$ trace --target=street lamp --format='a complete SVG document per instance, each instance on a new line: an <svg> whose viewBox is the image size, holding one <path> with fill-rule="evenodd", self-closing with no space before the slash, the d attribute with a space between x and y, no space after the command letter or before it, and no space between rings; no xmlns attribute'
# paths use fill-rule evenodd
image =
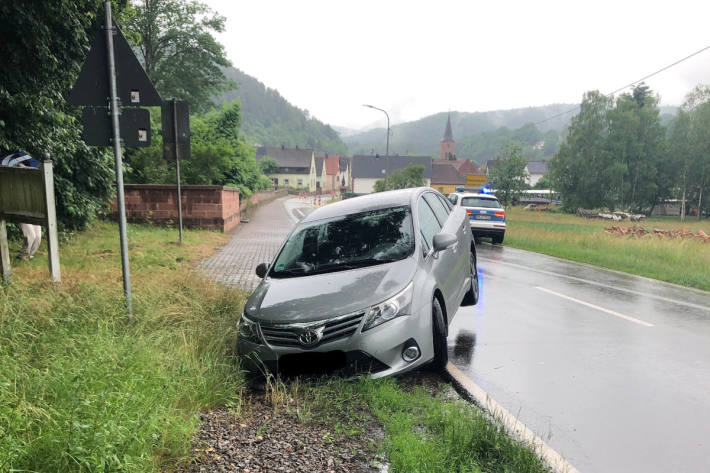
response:
<svg viewBox="0 0 710 473"><path fill-rule="evenodd" d="M386 115L387 119L387 128L386 151L386 164L385 181L385 185L386 183L386 179L389 173L389 146L390 124L390 119L388 113L383 109L373 106L374 105L363 104L363 106L377 110L382 111ZM384 188L386 189L386 184Z"/></svg>

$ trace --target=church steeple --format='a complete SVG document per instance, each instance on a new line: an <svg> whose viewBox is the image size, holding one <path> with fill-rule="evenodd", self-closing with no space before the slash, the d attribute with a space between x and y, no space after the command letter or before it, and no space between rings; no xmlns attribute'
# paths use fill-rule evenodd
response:
<svg viewBox="0 0 710 473"><path fill-rule="evenodd" d="M445 130L444 136L442 141L447 141L454 142L451 125L450 114L451 113L449 113Z"/></svg>
<svg viewBox="0 0 710 473"><path fill-rule="evenodd" d="M456 159L455 154L455 142L453 136L450 117L451 119L450 112L447 119L447 121L444 136L442 140L440 146L440 159L449 159L451 160Z"/></svg>

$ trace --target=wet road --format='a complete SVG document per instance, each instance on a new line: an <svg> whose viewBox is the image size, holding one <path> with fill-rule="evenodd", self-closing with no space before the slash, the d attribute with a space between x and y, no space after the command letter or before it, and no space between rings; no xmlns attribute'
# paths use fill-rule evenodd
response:
<svg viewBox="0 0 710 473"><path fill-rule="evenodd" d="M478 249L481 296L478 306L460 309L450 328L449 343L452 362L466 373L495 400L525 423L582 473L645 472L710 472L710 294L522 251L483 243Z"/></svg>

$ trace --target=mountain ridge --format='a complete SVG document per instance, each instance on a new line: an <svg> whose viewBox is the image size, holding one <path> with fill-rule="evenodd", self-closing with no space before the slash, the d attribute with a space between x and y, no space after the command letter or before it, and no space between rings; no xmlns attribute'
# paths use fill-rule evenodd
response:
<svg viewBox="0 0 710 473"><path fill-rule="evenodd" d="M247 140L256 145L267 146L276 146L283 145L289 147L313 148L317 153L327 152L333 154L343 154L348 150L338 132L332 127L309 115L307 111L292 105L275 89L268 87L256 78L234 67L229 67L224 70L226 76L237 84L237 88L223 92L215 98L215 103L219 105L237 100L241 102L242 132Z"/></svg>
<svg viewBox="0 0 710 473"><path fill-rule="evenodd" d="M566 128L573 113L560 115L576 106L574 104L553 104L543 106L481 112L440 112L412 121L398 124L391 127L390 148L391 153L407 154L411 153L439 155L439 143L443 136L448 114L451 114L454 141L462 141L467 137L486 132L492 132L500 128L518 129L531 123L540 123L539 130L543 132L551 130L560 131ZM364 132L342 137L351 154L370 152L384 153L384 144L385 128L376 128Z"/></svg>
<svg viewBox="0 0 710 473"><path fill-rule="evenodd" d="M578 104L560 103L546 105L478 112L440 112L407 122L399 123L390 127L390 154L427 154L437 158L439 154L439 144L444 134L447 118L450 113L457 156L471 159L483 165L487 159L493 159L504 142L514 138L522 143L524 154L530 159L547 159L553 155L566 135L568 125L578 109ZM356 133L340 136L348 147L349 154L385 154L386 130L383 126ZM677 106L660 106L661 122L666 124L677 111Z"/></svg>

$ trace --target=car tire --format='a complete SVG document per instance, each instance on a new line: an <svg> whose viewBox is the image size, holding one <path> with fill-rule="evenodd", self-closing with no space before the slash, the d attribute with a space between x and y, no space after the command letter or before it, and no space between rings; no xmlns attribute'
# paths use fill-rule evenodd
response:
<svg viewBox="0 0 710 473"><path fill-rule="evenodd" d="M495 244L500 244L503 242L504 238L504 234L500 234L502 235L496 235L492 237L492 243Z"/></svg>
<svg viewBox="0 0 710 473"><path fill-rule="evenodd" d="M443 311L438 299L434 297L432 304L432 324L433 338L434 358L430 365L431 371L440 372L444 370L448 362L448 353L447 340L445 335L441 330L437 322L437 318L443 319Z"/></svg>
<svg viewBox="0 0 710 473"><path fill-rule="evenodd" d="M475 305L478 301L479 297L479 290L476 258L475 254L471 251L470 258L471 282L471 286L465 295L461 304L461 306L471 306Z"/></svg>

